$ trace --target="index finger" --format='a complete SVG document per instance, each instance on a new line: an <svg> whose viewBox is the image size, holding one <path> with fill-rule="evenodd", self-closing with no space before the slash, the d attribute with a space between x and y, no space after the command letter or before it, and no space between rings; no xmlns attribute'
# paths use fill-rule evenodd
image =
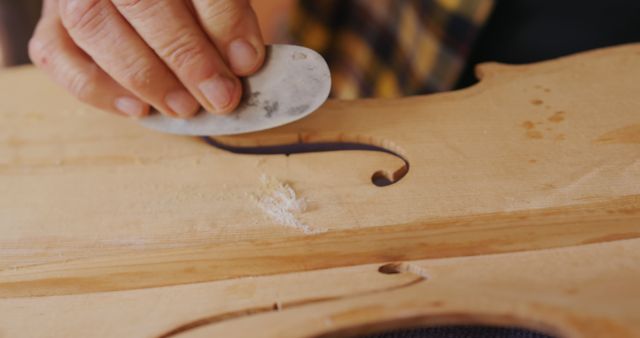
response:
<svg viewBox="0 0 640 338"><path fill-rule="evenodd" d="M227 113L233 110L238 104L242 95L241 83L227 66L225 62L198 23L197 19L183 1L167 1L145 0L134 1L126 0L112 0L118 10L135 29L142 38L174 73L190 92L209 112Z"/></svg>

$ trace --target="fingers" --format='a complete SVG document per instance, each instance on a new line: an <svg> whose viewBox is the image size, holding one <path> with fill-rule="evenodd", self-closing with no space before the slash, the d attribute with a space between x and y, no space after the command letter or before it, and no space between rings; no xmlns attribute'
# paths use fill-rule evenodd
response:
<svg viewBox="0 0 640 338"><path fill-rule="evenodd" d="M236 75L243 76L252 74L259 69L264 61L265 49L256 15L250 5L249 0L193 0L193 4L201 24L205 31L223 56L230 67Z"/></svg>
<svg viewBox="0 0 640 338"><path fill-rule="evenodd" d="M109 0L59 0L59 13L64 26L75 43L83 50L109 75L117 82L143 100L149 103L163 113L172 116L188 117L193 115L200 106L163 62L156 55L153 51L124 19Z"/></svg>
<svg viewBox="0 0 640 338"><path fill-rule="evenodd" d="M57 15L58 9L58 0L44 0L42 6L42 17L46 17L47 18L51 17L54 15L58 16Z"/></svg>
<svg viewBox="0 0 640 338"><path fill-rule="evenodd" d="M57 17L49 7L45 7L47 11L39 23L29 45L29 53L33 62L47 73L58 83L63 86L79 99L100 109L134 117L145 116L149 111L149 106L136 98L133 94L125 89L113 80L103 71L83 52L77 47L68 35Z"/></svg>
<svg viewBox="0 0 640 338"><path fill-rule="evenodd" d="M114 110L133 116L140 116L149 112L148 102L162 113L173 116L188 117L194 115L201 104L209 111L224 113L234 110L242 96L241 84L237 77L249 75L258 70L264 61L265 50L255 14L247 0L180 0L164 1L142 0L45 0L42 19L30 47L30 53L35 62L82 100L103 109Z"/></svg>
<svg viewBox="0 0 640 338"><path fill-rule="evenodd" d="M241 82L227 66L223 58L198 23L192 11L184 1L128 0L111 0L117 9L143 39L155 52L207 111L221 113L227 113L233 111L240 101L242 94Z"/></svg>

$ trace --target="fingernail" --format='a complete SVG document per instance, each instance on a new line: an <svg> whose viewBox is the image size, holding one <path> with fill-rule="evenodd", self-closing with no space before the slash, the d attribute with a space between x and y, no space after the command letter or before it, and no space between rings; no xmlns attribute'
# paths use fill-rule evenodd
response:
<svg viewBox="0 0 640 338"><path fill-rule="evenodd" d="M145 115L146 111L147 111L147 107L144 103L137 99L129 97L120 97L115 100L114 104L116 108L121 112L127 115L134 117L139 117Z"/></svg>
<svg viewBox="0 0 640 338"><path fill-rule="evenodd" d="M230 43L228 47L228 56L231 67L236 74L245 75L254 69L258 60L258 54L255 48L248 42L244 39L240 38Z"/></svg>
<svg viewBox="0 0 640 338"><path fill-rule="evenodd" d="M197 101L186 91L181 89L170 92L165 98L165 102L178 116L183 117L190 117L194 115L198 109L199 105Z"/></svg>
<svg viewBox="0 0 640 338"><path fill-rule="evenodd" d="M216 109L223 112L231 104L236 85L234 81L220 75L218 75L210 79L203 81L198 87L207 99L214 107Z"/></svg>

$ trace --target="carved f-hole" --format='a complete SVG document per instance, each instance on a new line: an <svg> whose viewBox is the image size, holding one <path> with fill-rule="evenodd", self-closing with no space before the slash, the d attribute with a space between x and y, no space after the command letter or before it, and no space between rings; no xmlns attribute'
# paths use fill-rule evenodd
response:
<svg viewBox="0 0 640 338"><path fill-rule="evenodd" d="M320 152L357 150L358 151L374 151L389 154L398 158L404 162L403 166L394 170L381 169L372 173L371 178L371 183L379 187L383 187L391 185L401 180L409 171L409 162L405 157L391 150L378 146L369 144L352 142L328 142L308 143L300 141L296 143L279 145L257 146L238 146L230 145L212 137L202 137L210 145L223 150L238 154L263 155L284 155L289 156L295 154Z"/></svg>

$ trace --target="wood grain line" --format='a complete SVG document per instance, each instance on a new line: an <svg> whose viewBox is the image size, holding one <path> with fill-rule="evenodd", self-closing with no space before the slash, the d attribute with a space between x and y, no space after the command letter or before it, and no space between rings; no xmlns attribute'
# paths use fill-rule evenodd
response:
<svg viewBox="0 0 640 338"><path fill-rule="evenodd" d="M239 242L223 245L206 245L175 249L162 249L81 259L72 262L46 264L9 271L0 271L0 298L26 297L89 293L163 286L322 269L354 265L434 258L456 257L535 250L581 245L585 243L605 242L640 237L640 195L619 198L608 202L518 212L489 214L429 221L422 224L410 224L330 232L316 236L304 236L261 241Z"/></svg>

